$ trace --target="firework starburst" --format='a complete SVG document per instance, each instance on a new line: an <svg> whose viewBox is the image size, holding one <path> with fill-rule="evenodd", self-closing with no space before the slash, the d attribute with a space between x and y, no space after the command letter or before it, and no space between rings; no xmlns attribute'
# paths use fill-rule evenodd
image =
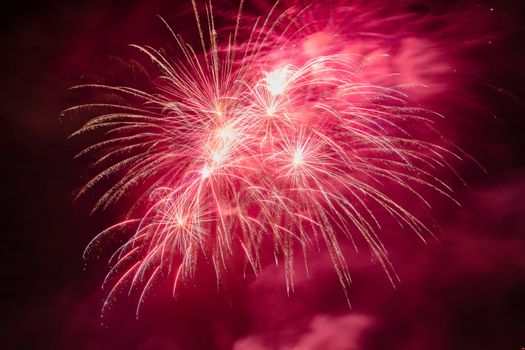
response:
<svg viewBox="0 0 525 350"><path fill-rule="evenodd" d="M74 134L103 133L102 139L81 152L81 156L91 156L102 169L79 191L80 196L105 178L116 179L96 204L95 209L106 209L132 191L141 192L127 218L99 234L86 249L87 256L103 238L127 227L135 232L114 254L106 282L111 288L105 307L109 305L120 290L142 288L141 302L149 287L159 279L171 279L174 294L182 281L193 278L198 262L204 258L213 263L218 281L233 255L241 253L256 275L262 269L261 247L271 241L276 261L283 260L287 288L292 291L295 257L301 253L305 264L312 247L325 246L344 290L350 285L350 276L340 241L363 239L394 283L396 277L379 236L381 218L377 212L386 213L422 238L430 231L420 219L390 194L393 187L409 191L424 204L426 187L449 197L452 191L437 175L436 168L449 168L447 158L457 157L445 144L414 135L411 130L427 130L435 136L434 121L439 114L411 105L407 95L401 89L376 83L366 68L372 57L340 53L314 55L297 51L304 36L300 18L306 10L289 9L276 16L275 6L264 19L257 20L246 31L239 10L232 33L218 35L211 4L206 7L206 21L202 21L193 2L201 44L198 50L184 42L180 36L172 34L180 52L176 58L150 47L135 46L155 63L159 70L154 91L145 91L123 86L85 85L77 87L107 90L125 97L134 103L86 105L109 110L87 122Z"/></svg>

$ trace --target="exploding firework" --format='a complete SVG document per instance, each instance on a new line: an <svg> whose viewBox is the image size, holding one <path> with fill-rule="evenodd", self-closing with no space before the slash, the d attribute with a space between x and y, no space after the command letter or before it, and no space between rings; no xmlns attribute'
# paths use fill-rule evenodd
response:
<svg viewBox="0 0 525 350"><path fill-rule="evenodd" d="M408 191L426 205L425 192L429 189L451 198L451 189L437 174L439 168L451 169L448 160L459 152L439 136L434 123L442 115L411 104L407 95L401 88L380 83L380 76L374 77L366 68L375 57L348 53L318 54L307 45L302 17L307 10L290 8L277 15L275 5L265 18L255 20L248 31L242 23L242 1L231 33L224 34L216 29L211 2L206 7L206 21L201 20L196 4L192 2L201 45L198 50L186 43L181 36L172 33L180 55L173 57L151 47L135 46L155 63L160 73L155 82L155 91L145 91L129 87L98 85L83 85L74 88L95 88L124 96L129 103L115 104L99 103L77 106L70 110L103 108L107 111L87 122L74 135L92 133L103 137L79 154L97 159L94 163L104 168L79 191L79 196L107 178L117 179L95 204L95 210L109 207L133 191L140 193L127 218L102 232L87 246L85 254L89 255L105 237L130 229L135 233L111 256L112 267L104 284L111 286L104 308L108 307L120 291L141 289L140 306L149 288L159 280L172 280L174 295L181 283L195 276L198 260L212 261L219 282L231 259L240 254L256 275L262 270L262 247L270 243L276 261L283 261L287 289L292 292L295 261L299 255L307 266L309 254L322 245L326 248L345 293L350 283L349 269L340 245L341 240L364 240L393 283L397 278L379 236L381 216L387 215L423 238L432 233L416 214L400 203L393 193L392 188Z"/></svg>

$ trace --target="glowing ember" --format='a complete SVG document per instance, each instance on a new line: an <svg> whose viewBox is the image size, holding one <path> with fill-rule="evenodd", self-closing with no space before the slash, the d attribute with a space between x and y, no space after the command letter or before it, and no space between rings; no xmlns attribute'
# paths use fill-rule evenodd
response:
<svg viewBox="0 0 525 350"><path fill-rule="evenodd" d="M284 92L286 88L288 75L289 71L287 66L283 68L280 68L270 72L265 72L265 79L266 87L271 94L275 96L280 94ZM268 114L273 114L272 112Z"/></svg>

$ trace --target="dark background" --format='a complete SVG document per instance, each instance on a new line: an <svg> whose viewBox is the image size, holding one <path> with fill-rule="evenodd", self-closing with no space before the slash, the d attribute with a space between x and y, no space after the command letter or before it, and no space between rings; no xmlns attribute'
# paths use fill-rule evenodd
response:
<svg viewBox="0 0 525 350"><path fill-rule="evenodd" d="M288 298L278 269L268 266L259 280L232 277L226 289L217 294L214 282L203 281L174 301L161 294L149 301L140 320L134 320L135 300L122 298L102 327L99 312L105 293L99 288L107 267L103 260L86 264L80 256L92 236L112 221L109 213L89 217L89 203L73 201L73 193L85 182L85 164L72 160L80 145L65 138L80 125L78 120L61 117L61 111L77 102L67 90L92 75L103 74L114 61L107 55L136 57L126 46L129 42L160 44L168 37L155 15L181 19L190 8L189 1L52 1L46 0L35 3L2 4L0 126L2 220L1 225L1 349L232 349L282 348L291 344L300 349L499 349L518 350L525 345L525 195L524 72L525 6L518 1L468 2L442 2L438 5L421 2L402 3L406 11L429 13L460 11L466 7L486 10L494 7L498 19L485 29L493 34L496 46L469 51L472 57L462 56L469 65L469 77L460 81L476 108L461 106L456 115L468 113L467 129L454 131L460 143L487 168L488 174L468 167L464 169L471 188L457 191L462 208L445 206L435 211L444 238L425 246L409 238L392 245L392 259L404 283L393 290L377 267L365 258L357 256L353 268L355 284L351 292L353 310L349 312L334 275L320 266L310 280L298 281L297 292ZM482 18L464 14L465 30L477 29ZM319 266L326 265L320 256Z"/></svg>

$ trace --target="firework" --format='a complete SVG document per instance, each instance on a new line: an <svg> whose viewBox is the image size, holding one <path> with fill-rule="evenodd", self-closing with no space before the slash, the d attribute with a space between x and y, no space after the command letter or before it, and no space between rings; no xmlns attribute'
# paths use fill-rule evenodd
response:
<svg viewBox="0 0 525 350"><path fill-rule="evenodd" d="M403 90L373 82L366 73L366 65L374 58L344 53L322 54L301 51L302 30L301 17L306 10L289 9L277 15L275 6L264 19L254 21L249 30L242 24L241 5L231 34L219 34L215 27L212 3L206 6L206 22L200 19L197 3L193 4L201 48L195 49L173 34L180 55L171 57L151 47L135 46L155 63L159 70L155 91L146 91L120 86L84 85L75 88L97 88L125 96L134 103L82 105L72 109L103 107L111 111L93 118L73 135L103 132L103 138L80 153L92 157L102 170L79 191L80 196L106 178L117 179L95 204L95 209L106 209L133 191L140 193L127 218L99 234L87 247L85 254L89 255L105 237L130 228L134 233L111 257L112 266L104 284L111 286L104 308L108 307L120 291L141 289L139 308L148 289L159 280L172 280L174 295L181 282L194 277L199 259L207 259L213 263L218 280L233 258L240 253L256 275L262 270L261 247L270 241L276 261L284 261L287 290L292 292L295 259L300 252L306 267L311 247L325 246L345 293L350 283L349 270L340 244L341 240L364 240L393 283L397 278L379 236L381 219L377 213L385 213L423 238L431 231L420 219L391 195L390 188L399 188L410 192L426 205L425 187L451 198L451 190L437 175L436 168L449 168L447 159L458 156L443 142L438 143L413 130L426 130L435 136L434 120L441 115L412 105Z"/></svg>

